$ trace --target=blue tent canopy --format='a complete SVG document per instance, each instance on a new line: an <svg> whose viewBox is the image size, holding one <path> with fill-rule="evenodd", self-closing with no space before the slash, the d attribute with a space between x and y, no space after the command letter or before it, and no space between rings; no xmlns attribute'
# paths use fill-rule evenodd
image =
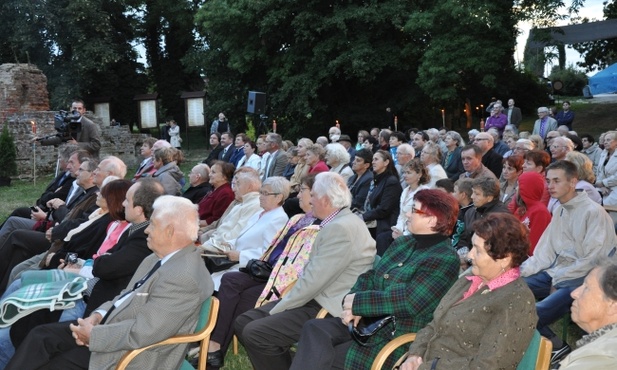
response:
<svg viewBox="0 0 617 370"><path fill-rule="evenodd" d="M617 93L617 63L616 63L597 73L593 76L589 78L589 84L591 91L593 95L608 93Z"/></svg>

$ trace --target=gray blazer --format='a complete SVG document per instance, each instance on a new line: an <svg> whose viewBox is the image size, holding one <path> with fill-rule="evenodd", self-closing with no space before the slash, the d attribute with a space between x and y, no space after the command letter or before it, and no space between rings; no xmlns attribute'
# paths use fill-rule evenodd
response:
<svg viewBox="0 0 617 370"><path fill-rule="evenodd" d="M202 303L213 293L213 282L199 253L194 246L187 246L179 251L167 261L139 288L113 311L105 324L93 327L89 347L91 353L89 369L114 369L117 363L127 350L144 347L178 334L191 333L195 328ZM136 358L128 368L132 369L178 369L186 352L187 345L163 346L155 351L147 351ZM127 287L113 300L102 305L100 309L109 310L112 305L124 292L132 290L134 284L147 274L158 260L157 255L151 254L141 263Z"/></svg>
<svg viewBox="0 0 617 370"><path fill-rule="evenodd" d="M267 174L264 174L264 179L268 177L275 176L282 176L285 168L289 160L285 152L281 148L279 150L271 154L270 165L269 169Z"/></svg>
<svg viewBox="0 0 617 370"><path fill-rule="evenodd" d="M549 131L553 131L557 130L558 125L556 120L548 116L545 129L543 133L543 140L546 136L546 135ZM536 135L537 133L539 136L540 132L541 120L539 119L535 121L533 130L532 134Z"/></svg>
<svg viewBox="0 0 617 370"><path fill-rule="evenodd" d="M342 301L345 295L351 290L359 275L367 271L372 267L376 251L376 245L363 221L347 208L343 208L339 214L318 233L302 275L297 281L294 287L271 309L270 314L273 314L302 306L314 299L333 316L338 317L342 312Z"/></svg>

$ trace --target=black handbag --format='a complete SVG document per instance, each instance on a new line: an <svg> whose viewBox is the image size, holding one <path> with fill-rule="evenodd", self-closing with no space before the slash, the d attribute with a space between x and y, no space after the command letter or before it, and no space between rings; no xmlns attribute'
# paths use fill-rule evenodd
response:
<svg viewBox="0 0 617 370"><path fill-rule="evenodd" d="M246 273L254 280L258 282L266 282L268 279L274 267L267 262L259 259L250 259L247 264L246 267L240 268L240 271Z"/></svg>
<svg viewBox="0 0 617 370"><path fill-rule="evenodd" d="M210 273L212 273L226 270L239 263L238 261L232 261L227 257L208 257L204 256L205 265Z"/></svg>
<svg viewBox="0 0 617 370"><path fill-rule="evenodd" d="M394 315L385 315L387 316L371 317L362 317L355 328L352 321L348 324L348 328L351 335L355 342L364 347L370 347L376 344L367 344L368 340L374 335L390 326L392 327L390 335L390 340L394 337L396 330L396 320Z"/></svg>

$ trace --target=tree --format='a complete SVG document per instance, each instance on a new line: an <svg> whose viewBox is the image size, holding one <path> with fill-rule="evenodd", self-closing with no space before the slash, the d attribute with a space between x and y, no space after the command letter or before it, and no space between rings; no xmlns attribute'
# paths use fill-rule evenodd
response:
<svg viewBox="0 0 617 370"><path fill-rule="evenodd" d="M572 47L582 55L584 59L582 62L577 62L577 65L584 68L586 72L591 72L595 70L601 70L617 62L617 38L606 40L604 40L575 44ZM604 2L604 6L603 10L605 19L613 19L617 18L617 1L613 0L612 2ZM584 21L588 21L586 18Z"/></svg>
<svg viewBox="0 0 617 370"><path fill-rule="evenodd" d="M137 57L131 44L135 39L137 22L133 12L126 11L137 4L132 0L115 1L111 0L7 0L2 4L3 20L0 29L4 37L0 54L0 62L21 63L28 62L36 65L47 75L51 106L55 109L66 109L74 97L108 96L113 98L114 114L124 119L135 119L133 96L138 93L143 93L145 88L145 79L139 77L139 66L136 62Z"/></svg>
<svg viewBox="0 0 617 370"><path fill-rule="evenodd" d="M208 81L209 98L213 105L221 106L220 102L242 109L248 89L268 92L269 114L283 118L283 129L292 125L300 127L304 135L308 124L321 132L339 118L343 125L350 122L355 127L381 124L384 109L392 106L405 126L436 125L436 115L442 107L458 107L470 97L480 102L500 90L512 91L508 77L515 73L513 57L517 21L528 16L527 9L554 9L562 3L557 0L545 0L525 2L474 0L436 2L423 0L401 1L392 0L378 1L353 0L340 2L318 0L300 1L264 0L260 1L242 0L236 1L212 0L205 3L197 14L198 29L204 37L203 63L192 64L202 70Z"/></svg>
<svg viewBox="0 0 617 370"><path fill-rule="evenodd" d="M2 166L0 166L0 179L6 182L8 177L8 184L10 184L10 176L17 174L17 166L16 162L17 154L16 147L12 136L9 131L8 126L8 122L5 122L3 129L0 135L0 163L2 163Z"/></svg>

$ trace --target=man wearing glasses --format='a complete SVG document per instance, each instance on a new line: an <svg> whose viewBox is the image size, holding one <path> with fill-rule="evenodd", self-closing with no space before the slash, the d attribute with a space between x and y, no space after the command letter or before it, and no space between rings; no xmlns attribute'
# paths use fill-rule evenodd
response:
<svg viewBox="0 0 617 370"><path fill-rule="evenodd" d="M558 137L553 139L552 143L549 148L551 153L552 161L564 160L567 153L574 150L574 146L573 142L569 139L564 137Z"/></svg>
<svg viewBox="0 0 617 370"><path fill-rule="evenodd" d="M549 109L546 107L541 107L537 110L539 119L535 121L534 128L532 134L535 135L540 135L544 140L548 132L557 130L558 125L556 120L549 116Z"/></svg>

